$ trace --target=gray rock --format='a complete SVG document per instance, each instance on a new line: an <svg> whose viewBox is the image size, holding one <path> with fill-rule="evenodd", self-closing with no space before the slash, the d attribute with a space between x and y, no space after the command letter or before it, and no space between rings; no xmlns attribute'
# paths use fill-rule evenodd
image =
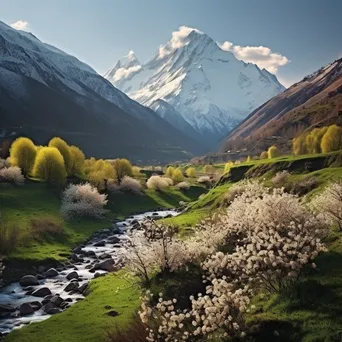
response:
<svg viewBox="0 0 342 342"><path fill-rule="evenodd" d="M39 309L43 306L41 305L43 304L38 301L33 301L35 302L30 302L30 305L34 311L40 310Z"/></svg>
<svg viewBox="0 0 342 342"><path fill-rule="evenodd" d="M87 257L94 257L95 258L96 257L96 253L95 252L90 250L91 251L87 251L86 254Z"/></svg>
<svg viewBox="0 0 342 342"><path fill-rule="evenodd" d="M112 258L110 254L105 253L99 256L100 261L101 260L109 259Z"/></svg>
<svg viewBox="0 0 342 342"><path fill-rule="evenodd" d="M94 277L95 279L101 276L101 274L97 272L94 274Z"/></svg>
<svg viewBox="0 0 342 342"><path fill-rule="evenodd" d="M108 236L107 242L113 244L119 243L120 241L120 239L116 236L110 236L109 238Z"/></svg>
<svg viewBox="0 0 342 342"><path fill-rule="evenodd" d="M103 240L100 241L93 244L94 247L104 247L105 245L105 241Z"/></svg>
<svg viewBox="0 0 342 342"><path fill-rule="evenodd" d="M0 305L0 313L6 313L15 312L16 310L15 308L9 305L1 304Z"/></svg>
<svg viewBox="0 0 342 342"><path fill-rule="evenodd" d="M57 296L53 296L50 301L51 302L54 304L55 304L55 306L59 307L64 300L59 296L55 295Z"/></svg>
<svg viewBox="0 0 342 342"><path fill-rule="evenodd" d="M38 269L38 273L44 273L46 271L46 267L42 266L39 266Z"/></svg>
<svg viewBox="0 0 342 342"><path fill-rule="evenodd" d="M48 310L47 313L47 314L52 315L60 313L62 311L58 308L52 308Z"/></svg>
<svg viewBox="0 0 342 342"><path fill-rule="evenodd" d="M52 294L51 293L51 292L49 288L45 287L41 288L37 290L32 293L32 296L39 297L44 297Z"/></svg>
<svg viewBox="0 0 342 342"><path fill-rule="evenodd" d="M72 271L74 272L69 273L66 278L69 280L76 279L80 278L79 277L77 272L76 271Z"/></svg>
<svg viewBox="0 0 342 342"><path fill-rule="evenodd" d="M59 274L57 270L53 268L50 268L49 270L45 272L46 277L52 278L53 277L57 276Z"/></svg>
<svg viewBox="0 0 342 342"><path fill-rule="evenodd" d="M88 288L88 284L86 283L82 285L78 288L78 292L80 292L81 294L85 294L84 293L87 289Z"/></svg>
<svg viewBox="0 0 342 342"><path fill-rule="evenodd" d="M31 275L27 275L23 277L22 277L20 281L20 285L24 287L29 286L34 286L39 285L39 281L38 280L35 276Z"/></svg>
<svg viewBox="0 0 342 342"><path fill-rule="evenodd" d="M112 317L115 317L119 315L119 313L117 311L113 310L110 311L105 314Z"/></svg>
<svg viewBox="0 0 342 342"><path fill-rule="evenodd" d="M37 274L36 277L38 280L42 280L46 278L41 274Z"/></svg>
<svg viewBox="0 0 342 342"><path fill-rule="evenodd" d="M19 312L20 310L20 315L23 316L29 315L33 313L34 313L34 309L31 307L30 303L22 303L24 304L20 305Z"/></svg>
<svg viewBox="0 0 342 342"><path fill-rule="evenodd" d="M71 282L65 287L64 291L68 292L75 291L78 289L79 285L79 283L74 281L75 282Z"/></svg>
<svg viewBox="0 0 342 342"><path fill-rule="evenodd" d="M109 272L114 271L115 269L114 264L114 260L112 259L109 259L105 260L96 264L94 267L96 269L103 270Z"/></svg>
<svg viewBox="0 0 342 342"><path fill-rule="evenodd" d="M49 310L53 308L56 308L55 304L51 302L50 302L45 305L43 307L44 312L48 313Z"/></svg>

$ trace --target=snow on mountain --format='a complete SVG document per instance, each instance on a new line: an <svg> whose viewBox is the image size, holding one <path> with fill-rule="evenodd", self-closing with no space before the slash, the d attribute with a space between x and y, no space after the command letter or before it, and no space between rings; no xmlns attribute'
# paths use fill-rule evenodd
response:
<svg viewBox="0 0 342 342"><path fill-rule="evenodd" d="M217 141L253 110L277 94L285 89L279 82L275 76L264 69L260 70L258 66L250 63L245 63L235 58L234 54L223 50L207 35L195 29L189 29L186 35L174 34L171 40L164 46L160 47L153 57L144 64L140 63L132 52L127 56L119 61L105 76L113 84L133 99L146 106L152 107L156 100L162 100L170 105L198 132L210 140ZM154 106L154 110L162 116L159 112L159 107ZM172 122L172 118L167 121Z"/></svg>

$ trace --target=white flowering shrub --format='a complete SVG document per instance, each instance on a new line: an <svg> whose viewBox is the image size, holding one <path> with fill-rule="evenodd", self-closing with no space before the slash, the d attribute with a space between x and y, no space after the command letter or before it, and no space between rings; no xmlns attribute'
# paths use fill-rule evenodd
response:
<svg viewBox="0 0 342 342"><path fill-rule="evenodd" d="M210 183L210 177L208 176L200 176L197 180L197 182L202 184L205 183Z"/></svg>
<svg viewBox="0 0 342 342"><path fill-rule="evenodd" d="M184 242L176 238L174 229L171 227L161 225L157 225L154 221L146 221L141 224L142 230L134 231L128 236L128 240L122 251L122 256L128 270L133 274L140 277L139 278L148 284L150 280L149 276L152 271L165 272L172 272L184 266L184 265L189 259Z"/></svg>
<svg viewBox="0 0 342 342"><path fill-rule="evenodd" d="M250 300L248 288L236 289L224 279L214 279L211 285L207 286L205 295L198 293L196 300L194 296L190 296L191 308L183 310L177 307L177 299L175 298L168 300L163 299L163 294L159 293L159 298L157 304L153 305L153 297L149 291L142 299L141 309L139 315L142 322L147 325L149 335L147 341L183 341L188 340L195 341L203 341L204 337L212 338L238 334L243 336L244 332L242 331L243 325L242 313L247 309Z"/></svg>
<svg viewBox="0 0 342 342"><path fill-rule="evenodd" d="M288 182L290 175L290 174L288 171L284 170L280 172L277 172L275 176L271 179L272 183L275 187L279 187L283 186Z"/></svg>
<svg viewBox="0 0 342 342"><path fill-rule="evenodd" d="M232 242L235 246L234 252L230 254L219 252L208 258L202 265L203 269L208 272L210 279L225 276L233 282L262 284L270 292L277 291L285 286L298 277L303 267L307 264L312 263L312 267L316 267L313 260L320 252L326 250L321 238L327 234L326 226L321 219L310 211L296 196L285 193L283 189L275 189L270 193L266 190L262 196L254 197L245 192L233 201L227 211L228 221L227 225L224 229L228 232L228 238L232 237Z"/></svg>
<svg viewBox="0 0 342 342"><path fill-rule="evenodd" d="M174 183L172 181L171 179L167 177L163 177L155 175L153 176L151 176L147 181L146 185L148 189L152 189L156 190L161 191L167 188Z"/></svg>
<svg viewBox="0 0 342 342"><path fill-rule="evenodd" d="M10 163L9 163L8 159L4 159L0 158L0 169L1 169L5 168L10 167Z"/></svg>
<svg viewBox="0 0 342 342"><path fill-rule="evenodd" d="M189 189L190 187L190 183L185 181L179 183L175 186L180 190L181 190L185 191Z"/></svg>
<svg viewBox="0 0 342 342"><path fill-rule="evenodd" d="M338 227L341 232L342 230L342 181L332 183L327 186L322 193L317 196L313 199L311 203L314 210L320 214L324 219L328 221L329 224L334 225Z"/></svg>
<svg viewBox="0 0 342 342"><path fill-rule="evenodd" d="M0 170L0 182L4 182L11 183L15 184L20 185L24 183L24 177L20 168L16 166L11 166L9 167L5 167L1 169Z"/></svg>
<svg viewBox="0 0 342 342"><path fill-rule="evenodd" d="M107 189L111 192L115 192L113 193L120 192L130 192L136 194L141 194L142 192L142 187L141 183L137 180L133 178L128 176L124 176L122 179L120 184L119 184L113 180L111 180L107 181Z"/></svg>
<svg viewBox="0 0 342 342"><path fill-rule="evenodd" d="M97 188L88 183L75 185L76 184L70 184L64 191L62 195L62 199L61 212L63 216L67 219L71 219L79 217L90 217L100 219L104 217L107 211L103 208L107 203L107 194L100 194L97 189Z"/></svg>

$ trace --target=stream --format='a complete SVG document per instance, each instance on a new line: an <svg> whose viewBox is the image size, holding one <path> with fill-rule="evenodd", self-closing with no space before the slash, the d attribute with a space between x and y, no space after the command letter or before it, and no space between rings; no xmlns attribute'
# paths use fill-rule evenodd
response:
<svg viewBox="0 0 342 342"><path fill-rule="evenodd" d="M179 213L175 210L165 210L161 211L152 211L131 216L123 221L118 222L111 227L96 232L86 243L75 248L68 263L55 269L47 269L42 266L38 267L38 274L23 277L20 282L16 282L0 289L0 336L7 334L14 329L18 329L30 323L43 321L53 315L63 311L78 301L83 299L90 280L116 270L122 266L118 250L127 239L126 233L136 228L140 222L147 218L159 218L175 216Z"/></svg>

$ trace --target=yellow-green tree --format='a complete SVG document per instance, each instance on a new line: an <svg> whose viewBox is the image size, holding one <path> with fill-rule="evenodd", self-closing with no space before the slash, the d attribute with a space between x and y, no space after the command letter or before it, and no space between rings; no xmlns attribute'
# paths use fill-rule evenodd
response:
<svg viewBox="0 0 342 342"><path fill-rule="evenodd" d="M178 168L176 168L173 172L172 177L172 181L173 179L174 184L180 183L180 182L184 181L184 176L182 170Z"/></svg>
<svg viewBox="0 0 342 342"><path fill-rule="evenodd" d="M167 168L165 174L166 177L172 178L173 174L174 170L175 172L175 167L170 166L168 167Z"/></svg>
<svg viewBox="0 0 342 342"><path fill-rule="evenodd" d="M79 148L75 146L70 146L70 150L72 158L71 169L71 174L74 175L83 173L85 161L85 156L82 150Z"/></svg>
<svg viewBox="0 0 342 342"><path fill-rule="evenodd" d="M321 149L323 153L335 151L342 149L342 127L340 127L336 125L332 125L330 126L329 126L322 139L321 144Z"/></svg>
<svg viewBox="0 0 342 342"><path fill-rule="evenodd" d="M306 134L302 134L297 137L293 139L292 144L293 153L296 155L299 155L308 153L307 148L306 138Z"/></svg>
<svg viewBox="0 0 342 342"><path fill-rule="evenodd" d="M196 171L194 167L189 167L188 169L187 167L186 173L187 177L192 178L196 177Z"/></svg>
<svg viewBox="0 0 342 342"><path fill-rule="evenodd" d="M49 183L54 184L64 184L66 177L66 172L65 163L62 155L58 149L54 147L42 147L38 152L36 157L34 166L33 171L34 176Z"/></svg>
<svg viewBox="0 0 342 342"><path fill-rule="evenodd" d="M249 155L246 160L246 162L251 162L251 157Z"/></svg>
<svg viewBox="0 0 342 342"><path fill-rule="evenodd" d="M13 142L10 149L10 163L14 166L20 167L24 175L28 175L32 170L34 164L37 151L36 147L33 142L29 139L24 137L20 137Z"/></svg>
<svg viewBox="0 0 342 342"><path fill-rule="evenodd" d="M48 145L49 147L53 147L57 148L60 152L64 160L66 170L68 175L72 175L72 156L69 145L62 139L58 137L53 137L50 141Z"/></svg>
<svg viewBox="0 0 342 342"><path fill-rule="evenodd" d="M228 173L230 170L234 165L235 164L231 161L228 161L225 165L224 169L224 173Z"/></svg>
<svg viewBox="0 0 342 342"><path fill-rule="evenodd" d="M133 166L132 169L132 173L134 177L141 177L142 175L140 172L140 168L136 166Z"/></svg>
<svg viewBox="0 0 342 342"><path fill-rule="evenodd" d="M280 156L280 153L278 149L275 145L274 145L270 147L267 152L268 154L268 159L272 159L277 157Z"/></svg>
<svg viewBox="0 0 342 342"><path fill-rule="evenodd" d="M112 164L114 168L115 174L119 183L120 183L123 177L126 176L132 176L133 174L132 169L132 165L129 160L125 159L117 159L113 161Z"/></svg>
<svg viewBox="0 0 342 342"><path fill-rule="evenodd" d="M268 152L267 151L263 151L260 155L260 158L261 160L268 159Z"/></svg>
<svg viewBox="0 0 342 342"><path fill-rule="evenodd" d="M203 169L203 172L209 174L215 173L215 169L213 165L208 165L210 164L206 165L205 165Z"/></svg>

